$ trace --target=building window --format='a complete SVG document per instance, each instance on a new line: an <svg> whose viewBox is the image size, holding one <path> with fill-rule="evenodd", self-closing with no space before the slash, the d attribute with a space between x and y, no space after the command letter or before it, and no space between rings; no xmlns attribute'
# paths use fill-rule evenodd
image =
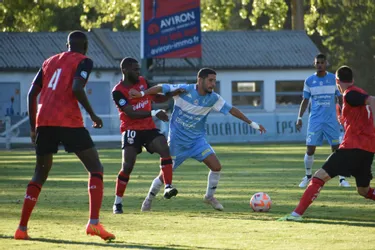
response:
<svg viewBox="0 0 375 250"><path fill-rule="evenodd" d="M276 81L276 103L277 107L292 107L300 104L302 100L302 95L304 83L303 79L299 81Z"/></svg>
<svg viewBox="0 0 375 250"><path fill-rule="evenodd" d="M243 106L259 108L263 106L263 81L234 81L236 82L232 82L232 104L235 106Z"/></svg>

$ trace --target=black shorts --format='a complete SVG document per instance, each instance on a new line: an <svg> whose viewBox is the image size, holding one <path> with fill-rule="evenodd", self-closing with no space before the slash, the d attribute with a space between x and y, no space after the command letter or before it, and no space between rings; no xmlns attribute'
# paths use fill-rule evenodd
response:
<svg viewBox="0 0 375 250"><path fill-rule="evenodd" d="M155 138L161 136L165 136L159 132L161 131L157 129L152 129L150 130L128 130L122 133L122 150L126 147L135 147L137 150L137 154L141 153L142 151L142 147L145 147L148 152L152 154L153 153L155 153L149 147L150 144Z"/></svg>
<svg viewBox="0 0 375 250"><path fill-rule="evenodd" d="M355 177L357 187L368 187L372 178L372 174L371 167L374 157L374 153L373 153L359 149L338 149L328 157L322 168L326 171L331 178L340 175L348 177L351 176Z"/></svg>
<svg viewBox="0 0 375 250"><path fill-rule="evenodd" d="M94 147L94 144L88 131L83 127L78 128L62 127L43 126L36 129L36 155L44 155L58 152L58 147L61 142L67 152L78 152Z"/></svg>

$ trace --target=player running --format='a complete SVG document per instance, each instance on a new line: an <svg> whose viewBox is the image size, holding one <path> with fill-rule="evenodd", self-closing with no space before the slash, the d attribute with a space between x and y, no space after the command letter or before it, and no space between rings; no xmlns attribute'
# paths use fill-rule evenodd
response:
<svg viewBox="0 0 375 250"><path fill-rule="evenodd" d="M56 55L45 60L41 68L34 79L28 95L28 107L31 130L31 139L36 147L36 166L34 175L27 187L19 226L13 238L25 240L30 239L27 232L27 225L33 209L36 203L42 187L47 178L52 165L53 154L57 153L59 143L63 144L67 152L74 152L81 161L89 173L88 187L90 212L89 221L86 227L86 234L98 236L105 240L115 239L114 235L106 231L99 221L99 214L103 197L103 168L96 149L88 131L85 129L80 109L78 103L82 105L89 114L95 128L101 128L103 124L101 119L95 114L87 98L84 89L93 66L93 61L85 56L88 46L87 36L82 31L73 31L68 35L67 42L68 51ZM39 104L37 98L40 93Z"/></svg>
<svg viewBox="0 0 375 250"><path fill-rule="evenodd" d="M306 140L307 150L304 158L305 172L306 174L299 185L300 188L305 188L311 179L312 175L312 168L316 146L321 146L323 141L323 136L331 146L332 152L338 149L340 142L340 126L336 117L336 96L339 100L339 103L342 104L342 98L340 92L337 90L335 82L335 75L326 71L326 65L327 63L325 55L319 53L315 58L315 65L317 72L305 80L303 94L303 99L300 106L298 118L296 124L297 129L300 130L302 126L302 117L309 103L311 97L311 112L309 118L309 122L307 130L307 136ZM344 176L339 176L339 185L343 187L350 187Z"/></svg>
<svg viewBox="0 0 375 250"><path fill-rule="evenodd" d="M181 89L185 92L173 97L175 103L170 123L169 138L169 143L171 154L174 159L173 164L173 170L176 170L186 159L191 158L195 159L200 162L204 162L209 169L207 188L204 198L204 202L211 205L214 209L222 211L224 209L214 196L220 177L220 172L222 167L214 151L205 138L205 126L208 114L213 110L226 114L230 114L243 121L262 133L266 132L265 128L261 125L248 119L241 111L227 103L222 97L213 91L216 84L216 72L208 68L203 68L198 72L196 84L179 84L175 85L165 84L159 85L143 91L134 89L130 91L133 98L144 98L145 96L154 95L161 92L165 94ZM149 211L153 200L159 191L162 185L162 179L160 175L153 180L148 194L142 205L141 211Z"/></svg>
<svg viewBox="0 0 375 250"><path fill-rule="evenodd" d="M168 199L177 195L178 191L172 185L172 161L167 141L165 137L156 127L152 117L156 117L163 121L169 121L168 117L164 110L151 110L152 101L163 102L169 99L167 96L158 95L152 96L145 96L139 99L129 99L129 89L136 89L140 91L148 89L149 85L147 81L140 75L140 67L138 61L133 58L124 58L121 63L121 70L123 74L123 78L114 88L112 92L113 99L118 108L121 122L120 128L122 135L122 167L119 172L116 184L116 194L113 209L114 214L123 214L122 199L137 157L142 151L142 147L145 147L150 154L157 152L160 156L160 175L165 186L164 193L164 197Z"/></svg>
<svg viewBox="0 0 375 250"><path fill-rule="evenodd" d="M332 153L322 167L314 175L295 210L291 214L278 219L282 221L302 221L302 216L308 208L317 197L324 184L332 178L338 175L349 176L351 175L355 177L358 194L368 199L375 200L375 190L369 186L372 178L371 165L372 165L375 149L375 133L374 128L375 96L370 96L362 89L354 86L353 74L351 69L347 66L341 66L336 73L336 83L340 91L343 95L343 100L342 119L345 131L344 137L339 149Z"/></svg>

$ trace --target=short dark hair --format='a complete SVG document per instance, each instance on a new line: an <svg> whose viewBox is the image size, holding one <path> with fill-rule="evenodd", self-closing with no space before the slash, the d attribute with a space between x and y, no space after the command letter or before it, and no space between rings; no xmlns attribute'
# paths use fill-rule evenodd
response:
<svg viewBox="0 0 375 250"><path fill-rule="evenodd" d="M213 74L216 75L216 73L213 69L207 68L203 68L201 69L200 69L197 75L198 78L207 78L209 74Z"/></svg>
<svg viewBox="0 0 375 250"><path fill-rule="evenodd" d="M316 55L315 58L316 59L322 59L326 60L326 56L322 53L320 53Z"/></svg>
<svg viewBox="0 0 375 250"><path fill-rule="evenodd" d="M123 69L129 67L127 66L131 66L131 64L136 63L137 63L139 62L135 59L131 57L127 57L123 59L120 64L120 68Z"/></svg>
<svg viewBox="0 0 375 250"><path fill-rule="evenodd" d="M336 77L339 81L349 83L353 82L353 74L352 70L349 66L343 65L345 66L341 66L336 72Z"/></svg>
<svg viewBox="0 0 375 250"><path fill-rule="evenodd" d="M75 30L75 31L70 32L67 38L67 44L72 47L81 47L87 44L88 39L85 33L79 30Z"/></svg>

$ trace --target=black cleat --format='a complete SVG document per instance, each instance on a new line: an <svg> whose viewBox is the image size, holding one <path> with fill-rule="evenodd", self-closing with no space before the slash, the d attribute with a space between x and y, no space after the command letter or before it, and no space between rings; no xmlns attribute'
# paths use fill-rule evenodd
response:
<svg viewBox="0 0 375 250"><path fill-rule="evenodd" d="M124 206L120 203L118 204L114 204L113 207L113 213L116 214L122 214L123 212L122 206Z"/></svg>
<svg viewBox="0 0 375 250"><path fill-rule="evenodd" d="M164 194L164 198L169 199L178 194L178 190L175 188L171 186L170 186L166 188L165 187Z"/></svg>

